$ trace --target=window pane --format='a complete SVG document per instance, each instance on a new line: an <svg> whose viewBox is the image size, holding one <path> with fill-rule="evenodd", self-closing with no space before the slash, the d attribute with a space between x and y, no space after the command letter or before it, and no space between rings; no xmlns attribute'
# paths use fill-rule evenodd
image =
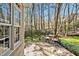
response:
<svg viewBox="0 0 79 59"><path fill-rule="evenodd" d="M4 31L3 26L0 26L0 39L3 38L4 34Z"/></svg>
<svg viewBox="0 0 79 59"><path fill-rule="evenodd" d="M15 42L19 41L19 28L18 27L14 29L16 29L16 38Z"/></svg>
<svg viewBox="0 0 79 59"><path fill-rule="evenodd" d="M7 3L9 4L3 3L1 4L0 2L0 19L1 17L0 22L5 23L9 23L7 24L11 23L11 4Z"/></svg>
<svg viewBox="0 0 79 59"><path fill-rule="evenodd" d="M4 52L5 50L9 48L9 27L7 26L0 26L0 54Z"/></svg>
<svg viewBox="0 0 79 59"><path fill-rule="evenodd" d="M7 14L6 6L7 5L3 3L2 6L2 19L5 19ZM5 20L2 21L5 22Z"/></svg>
<svg viewBox="0 0 79 59"><path fill-rule="evenodd" d="M8 37L9 35L9 27L7 27L9 26L5 27L5 37Z"/></svg>
<svg viewBox="0 0 79 59"><path fill-rule="evenodd" d="M7 14L7 19L9 22L10 24L11 20L11 4L7 4L7 12L8 16Z"/></svg>
<svg viewBox="0 0 79 59"><path fill-rule="evenodd" d="M1 7L0 9L0 19L2 14L1 11Z"/></svg>
<svg viewBox="0 0 79 59"><path fill-rule="evenodd" d="M16 25L19 25L20 17L20 11L19 13L18 9L14 8L14 12L15 22Z"/></svg>

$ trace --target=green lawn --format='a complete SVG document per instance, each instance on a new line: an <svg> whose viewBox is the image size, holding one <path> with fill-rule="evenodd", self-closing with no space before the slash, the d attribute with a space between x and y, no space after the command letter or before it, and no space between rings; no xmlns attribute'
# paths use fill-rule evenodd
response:
<svg viewBox="0 0 79 59"><path fill-rule="evenodd" d="M40 36L34 36L30 37L32 36L27 36L26 38L25 36L25 41L31 41L31 39L36 40L34 41L39 40L45 40L47 38Z"/></svg>
<svg viewBox="0 0 79 59"><path fill-rule="evenodd" d="M79 55L79 36L70 36L68 37L62 37L61 36L60 41L63 45L64 46L77 55Z"/></svg>

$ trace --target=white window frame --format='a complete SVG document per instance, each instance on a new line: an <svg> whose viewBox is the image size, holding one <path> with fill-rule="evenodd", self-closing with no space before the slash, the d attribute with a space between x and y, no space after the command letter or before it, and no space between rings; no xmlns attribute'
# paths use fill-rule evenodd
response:
<svg viewBox="0 0 79 59"><path fill-rule="evenodd" d="M10 49L8 49L5 51L3 52L5 53L0 54L1 55L10 55L15 49L19 47L22 43L20 39L19 37L19 41L18 40L15 44L14 39L14 35L15 37L14 32L15 27L18 27L19 29L20 30L20 22L22 17L21 14L21 9L16 6L16 4L12 3L11 4L11 20L10 24L4 23L0 23L0 25L9 26L10 30L10 35L9 39L10 37L9 41ZM20 12L20 18L19 25L15 25L14 12L14 8L17 8ZM20 31L19 32L19 36L20 38Z"/></svg>
<svg viewBox="0 0 79 59"><path fill-rule="evenodd" d="M20 38L20 27L21 15L21 9L19 7L18 8L16 4L14 4L14 8L16 8L20 13L19 24L20 25L17 25L15 24L16 22L14 17L14 29L16 30L16 28L19 28L19 36ZM21 42L19 37L19 39L17 42L14 42L14 48L17 48L15 47L21 43ZM14 32L16 33L16 31ZM14 9L14 11L15 11L15 10ZM16 37L16 36L15 35L15 37ZM16 38L15 39L16 41Z"/></svg>
<svg viewBox="0 0 79 59"><path fill-rule="evenodd" d="M19 20L19 25L16 24L15 16L14 19L14 26L16 27L20 27L20 22L21 16L21 12L20 7L19 9L15 3L14 6L14 12L16 8L19 12L20 13L19 17L20 15Z"/></svg>
<svg viewBox="0 0 79 59"><path fill-rule="evenodd" d="M8 27L7 26L9 27L9 32L10 30L9 35L9 42L8 45L9 43L9 48L4 51L2 51L4 52L0 54L1 55L5 54L9 49L10 51L11 45L11 29L12 23L12 19L10 19L10 23L8 24L9 23L4 23L0 22L0 26ZM5 19L4 19L0 18L0 20L7 20ZM5 38L5 37L4 36L4 38Z"/></svg>

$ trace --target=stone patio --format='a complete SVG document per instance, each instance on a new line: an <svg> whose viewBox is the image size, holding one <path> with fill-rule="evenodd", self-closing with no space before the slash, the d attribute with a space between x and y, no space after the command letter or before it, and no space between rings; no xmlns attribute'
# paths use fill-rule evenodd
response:
<svg viewBox="0 0 79 59"><path fill-rule="evenodd" d="M45 42L31 42L27 44L26 43L26 48L24 50L24 55L27 56L76 56L70 52L66 49L57 43L56 42L50 43L52 44Z"/></svg>

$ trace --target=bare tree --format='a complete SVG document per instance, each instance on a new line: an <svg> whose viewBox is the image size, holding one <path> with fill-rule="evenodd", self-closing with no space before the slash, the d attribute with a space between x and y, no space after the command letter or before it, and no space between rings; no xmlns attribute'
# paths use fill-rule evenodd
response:
<svg viewBox="0 0 79 59"><path fill-rule="evenodd" d="M75 16L74 22L78 21L77 20L78 13L77 15L78 10L77 7L78 9L77 2L75 7L76 9L76 14L75 12L76 18ZM74 31L76 31L76 25L74 28Z"/></svg>
<svg viewBox="0 0 79 59"><path fill-rule="evenodd" d="M57 37L57 28L58 22L58 18L60 11L62 3L61 5L61 3L57 3L56 5L56 9L55 20L55 27L54 32L54 36Z"/></svg>
<svg viewBox="0 0 79 59"><path fill-rule="evenodd" d="M31 40L33 40L33 37L32 34L33 36L32 31L32 21L33 23L32 19L33 21L34 9L34 3L32 3L32 7L31 18L31 24L30 22L31 26Z"/></svg>
<svg viewBox="0 0 79 59"><path fill-rule="evenodd" d="M50 2L48 5L48 29L50 32Z"/></svg>

